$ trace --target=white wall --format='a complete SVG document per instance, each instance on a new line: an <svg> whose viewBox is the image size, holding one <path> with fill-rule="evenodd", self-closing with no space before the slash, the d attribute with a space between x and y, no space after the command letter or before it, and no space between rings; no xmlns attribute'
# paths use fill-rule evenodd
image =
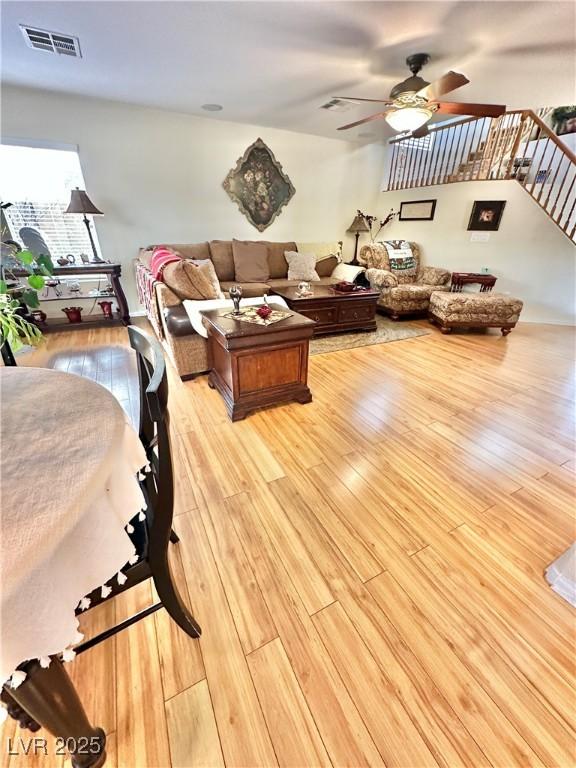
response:
<svg viewBox="0 0 576 768"><path fill-rule="evenodd" d="M139 246L161 241L184 242L238 238L311 241L344 240L347 259L352 257L353 236L344 234L358 209L373 210L377 200L384 159L383 145L360 146L353 143L274 129L213 120L181 114L20 88L2 88L2 136L6 139L26 139L78 145L87 192L105 216L95 221L104 258L123 263L123 282L131 308L138 309L132 264ZM239 211L222 187L223 179L249 144L260 137L269 145L293 183L297 192L272 225L260 234Z"/></svg>
<svg viewBox="0 0 576 768"><path fill-rule="evenodd" d="M568 324L575 324L576 248L516 181L476 181L381 193L377 212L382 216L392 208L397 211L402 201L437 199L434 221L401 222L396 220L382 232L380 239L402 239L413 240L421 245L424 263L457 271L478 272L484 267L499 278L495 290L516 296L524 301L522 321ZM471 242L472 232L466 231L474 200L505 200L506 204L499 230L489 233L489 242Z"/></svg>

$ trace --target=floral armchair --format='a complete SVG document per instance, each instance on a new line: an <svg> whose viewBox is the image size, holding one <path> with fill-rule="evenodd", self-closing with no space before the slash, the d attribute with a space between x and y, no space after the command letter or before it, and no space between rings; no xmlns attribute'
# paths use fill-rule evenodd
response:
<svg viewBox="0 0 576 768"><path fill-rule="evenodd" d="M445 269L421 265L419 248L417 244L397 240L387 242L389 250L383 242L362 246L358 259L359 263L366 267L366 277L374 290L380 291L378 306L397 321L401 315L427 313L432 291L448 291L451 273Z"/></svg>

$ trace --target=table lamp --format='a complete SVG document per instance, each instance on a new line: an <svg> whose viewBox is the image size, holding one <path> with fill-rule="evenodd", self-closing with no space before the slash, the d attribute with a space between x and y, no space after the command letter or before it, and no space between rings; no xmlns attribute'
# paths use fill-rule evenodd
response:
<svg viewBox="0 0 576 768"><path fill-rule="evenodd" d="M97 253L87 214L94 215L104 215L92 202L85 191L78 188L78 187L71 191L71 197L69 205L65 212L67 214L82 214L84 223L86 227L93 252L93 262L102 263L103 259Z"/></svg>
<svg viewBox="0 0 576 768"><path fill-rule="evenodd" d="M359 238L361 233L367 232L371 231L363 215L359 211L349 228L348 227L347 232L355 234L355 240L354 257L351 263L353 265L358 265L357 256Z"/></svg>

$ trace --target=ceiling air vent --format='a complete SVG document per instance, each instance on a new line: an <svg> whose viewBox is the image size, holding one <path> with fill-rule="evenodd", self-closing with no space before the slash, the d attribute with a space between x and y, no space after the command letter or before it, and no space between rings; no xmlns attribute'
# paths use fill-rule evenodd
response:
<svg viewBox="0 0 576 768"><path fill-rule="evenodd" d="M25 25L20 25L21 30L25 39L27 45L31 48L74 57L81 57L80 47L78 38L68 35L38 29Z"/></svg>
<svg viewBox="0 0 576 768"><path fill-rule="evenodd" d="M352 106L351 103L338 98L334 98L319 107L323 109L330 111L334 111L341 112L349 110Z"/></svg>

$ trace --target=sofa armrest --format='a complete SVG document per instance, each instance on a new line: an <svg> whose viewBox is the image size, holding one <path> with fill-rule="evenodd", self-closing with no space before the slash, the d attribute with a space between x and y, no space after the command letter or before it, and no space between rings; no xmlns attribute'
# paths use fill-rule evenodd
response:
<svg viewBox="0 0 576 768"><path fill-rule="evenodd" d="M156 284L156 293L158 302L161 312L163 312L165 308L175 306L182 303L182 300L165 284L160 282Z"/></svg>
<svg viewBox="0 0 576 768"><path fill-rule="evenodd" d="M447 285L450 281L451 275L450 271L440 268L430 266L426 266L421 268L417 279L417 283L420 284L439 286Z"/></svg>
<svg viewBox="0 0 576 768"><path fill-rule="evenodd" d="M390 271L382 269L370 268L365 273L372 289L377 290L394 287L398 285L397 277Z"/></svg>
<svg viewBox="0 0 576 768"><path fill-rule="evenodd" d="M164 317L166 331L173 336L178 337L182 337L196 334L184 305L181 302L179 305L175 305L165 308L163 313Z"/></svg>

